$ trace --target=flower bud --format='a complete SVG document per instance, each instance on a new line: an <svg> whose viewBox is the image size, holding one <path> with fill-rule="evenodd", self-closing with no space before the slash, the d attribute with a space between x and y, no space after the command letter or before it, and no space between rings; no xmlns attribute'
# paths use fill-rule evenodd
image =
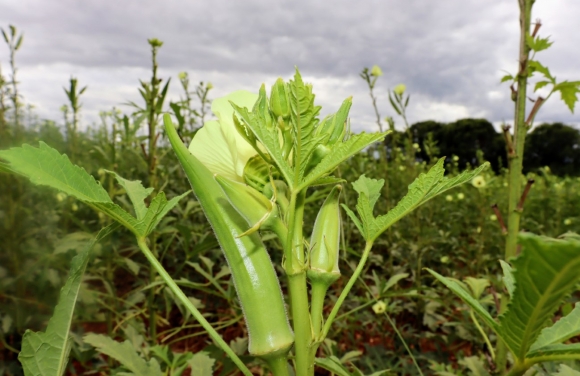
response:
<svg viewBox="0 0 580 376"><path fill-rule="evenodd" d="M281 117L284 119L288 119L291 113L291 109L287 87L282 78L278 78L275 83L272 87L270 97L270 109L276 118Z"/></svg>
<svg viewBox="0 0 580 376"><path fill-rule="evenodd" d="M265 196L270 200L275 199L282 212L282 213L286 213L289 205L289 190L287 185L284 181L280 180L272 180L272 182L268 182L264 187L262 191Z"/></svg>
<svg viewBox="0 0 580 376"><path fill-rule="evenodd" d="M405 92L406 88L407 87L403 84L397 84L393 90L394 93L400 96Z"/></svg>
<svg viewBox="0 0 580 376"><path fill-rule="evenodd" d="M339 198L342 188L339 184L332 189L332 190L323 204L318 214L315 222L310 244L311 248L310 257L310 268L309 272L313 272L324 275L325 280L336 280L340 275L338 264L339 258L340 223Z"/></svg>

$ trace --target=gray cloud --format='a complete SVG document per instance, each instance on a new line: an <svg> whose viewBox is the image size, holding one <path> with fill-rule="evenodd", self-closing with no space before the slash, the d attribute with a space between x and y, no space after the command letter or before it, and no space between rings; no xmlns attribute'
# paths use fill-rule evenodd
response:
<svg viewBox="0 0 580 376"><path fill-rule="evenodd" d="M22 50L18 56L23 93L28 101L35 104L41 117L59 117L58 109L65 101L62 89L72 73L89 88L83 100L85 120L94 121L99 111L129 100L140 100L137 92L138 78L147 79L150 59L146 38L157 37L165 42L158 55L163 77L175 77L178 71L188 71L193 80L211 81L216 88L214 97L241 88L256 90L262 81L272 83L276 76L290 77L296 64L313 84L321 104L334 110L346 96L354 95L355 100L352 113L355 129L375 129L373 113L364 83L358 76L362 68L378 64L385 72L376 89L382 116L395 115L388 105L387 90L404 81L412 95L409 116L411 121L430 119L450 121L467 116L483 116L494 122L510 121L513 113L508 86L498 84L504 70L515 71L518 41L518 9L516 0L467 1L463 0L424 1L369 0L357 3L350 1L227 1L223 0L186 2L171 0L161 2L150 0L99 1L93 0L0 0L0 25L14 24L27 35ZM537 3L535 15L543 19L542 35L551 35L556 42L553 48L539 56L559 78L579 79L580 34L575 32L580 3L574 0L551 0ZM540 114L538 121L580 122L558 99L548 103ZM0 48L0 62L7 73L7 50ZM172 99L180 96L176 79L171 90Z"/></svg>

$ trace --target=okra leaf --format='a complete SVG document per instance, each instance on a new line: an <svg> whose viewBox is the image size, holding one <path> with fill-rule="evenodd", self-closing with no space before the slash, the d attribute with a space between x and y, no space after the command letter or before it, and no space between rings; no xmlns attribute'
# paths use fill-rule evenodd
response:
<svg viewBox="0 0 580 376"><path fill-rule="evenodd" d="M251 112L247 108L243 108L231 102L232 106L237 113L244 121L247 126L264 147L286 180L290 185L294 180L293 173L288 163L283 156L276 127L268 125L264 114L260 114L258 101ZM259 100L265 101L265 89L262 85Z"/></svg>
<svg viewBox="0 0 580 376"><path fill-rule="evenodd" d="M294 133L294 164L298 166L298 181L301 181L311 155L317 145L322 139L315 137L314 133L315 127L319 121L317 117L322 107L314 105L315 96L312 92L312 85L304 83L298 69L296 68L294 79L289 81L288 85L289 93L289 100L291 109L290 120L292 124L291 128Z"/></svg>
<svg viewBox="0 0 580 376"><path fill-rule="evenodd" d="M341 204L342 207L351 219L358 229L360 233L364 236L365 234L364 229L362 224L354 212L348 208L345 204Z"/></svg>
<svg viewBox="0 0 580 376"><path fill-rule="evenodd" d="M544 362L548 361L569 360L580 360L580 343L575 343L573 344L554 344L542 347L535 350L527 353L525 358L526 362L531 363Z"/></svg>
<svg viewBox="0 0 580 376"><path fill-rule="evenodd" d="M140 357L130 341L118 342L104 335L89 333L83 337L83 341L89 344L97 349L97 351L110 357L118 361L122 366L130 371L137 376L164 376L156 359L152 358L149 362Z"/></svg>
<svg viewBox="0 0 580 376"><path fill-rule="evenodd" d="M45 332L34 332L27 330L23 337L21 351L18 358L22 365L25 376L59 376L63 375L67 364L70 351L70 344L69 331L82 279L88 263L90 252L94 245L117 228L116 223L101 230L98 235L89 241L81 252L72 259L69 276L59 295L59 300Z"/></svg>
<svg viewBox="0 0 580 376"><path fill-rule="evenodd" d="M426 268L426 270L447 287L453 292L475 311L474 312L478 314L489 327L497 333L499 329L499 325L493 318L487 310L483 307L479 301L472 297L470 293L454 280L450 278L445 277L430 269Z"/></svg>
<svg viewBox="0 0 580 376"><path fill-rule="evenodd" d="M479 357L475 356L466 357L459 361L459 363L465 366L471 371L471 375L476 376L490 376L490 374L485 368L483 361Z"/></svg>
<svg viewBox="0 0 580 376"><path fill-rule="evenodd" d="M62 155L56 150L52 148L40 140L38 149L26 144L21 147L16 147L6 150L0 150L0 158L10 162L9 169L18 174L25 176L33 183L37 185L43 185L52 187L85 202L112 202L106 190L89 174L82 168L72 164L66 155Z"/></svg>
<svg viewBox="0 0 580 376"><path fill-rule="evenodd" d="M125 179L117 174L117 172L105 170L110 174L114 175L118 183L124 188L132 203L134 208L137 219L142 219L147 212L147 207L144 200L153 192L154 188L144 188L142 184L139 180L132 181Z"/></svg>
<svg viewBox="0 0 580 376"><path fill-rule="evenodd" d="M580 304L576 304L575 308L567 315L556 322L553 326L543 329L537 339L530 348L530 351L534 351L540 348L550 345L560 343L580 334Z"/></svg>
<svg viewBox="0 0 580 376"><path fill-rule="evenodd" d="M507 311L499 317L500 325L500 334L507 346L518 360L522 360L539 335L541 330L549 325L551 317L563 301L573 290L580 279L578 271L580 267L580 241L573 239L560 240L524 233L519 235L519 241L522 246L522 254L512 261L513 275L515 282L515 289Z"/></svg>
<svg viewBox="0 0 580 376"><path fill-rule="evenodd" d="M575 105L578 100L577 95L580 91L580 81L568 82L570 81L564 81L559 83L554 86L553 91L559 91L561 95L561 98L564 102L569 108L572 113L574 112Z"/></svg>
<svg viewBox="0 0 580 376"><path fill-rule="evenodd" d="M304 179L300 187L307 187L311 185L327 173L332 171L341 163L353 155L375 142L383 140L386 135L390 133L390 131L380 133L374 133L368 134L363 132L352 136L347 141L334 145L330 153L323 158L309 173Z"/></svg>
<svg viewBox="0 0 580 376"><path fill-rule="evenodd" d="M510 297L512 297L515 288L515 284L513 276L512 267L506 262L502 260L500 260L500 264L502 268L503 274L503 281L506 288L508 292Z"/></svg>
<svg viewBox="0 0 580 376"><path fill-rule="evenodd" d="M489 166L489 163L484 163L476 169L471 171L465 171L457 176L452 178L444 177L444 167L443 169L444 158L441 158L427 173L423 173L409 186L408 193L401 199L397 205L386 214L377 217L371 228L367 229L370 239L374 240L383 232L406 215L418 207L434 197L460 185L471 180Z"/></svg>
<svg viewBox="0 0 580 376"><path fill-rule="evenodd" d="M73 164L66 155L62 155L56 150L41 141L38 149L26 144L20 147L0 151L0 157L10 162L8 169L12 172L27 177L33 184L48 186L59 190L71 196L108 215L130 230L138 236L145 236L149 234L167 212L172 209L185 194L174 198L168 202L162 192L152 202L152 207L146 208L143 200L153 189L144 189L139 181L132 182L115 175L120 184L124 187L134 205L137 218L134 217L110 199L109 195L100 184L82 168Z"/></svg>

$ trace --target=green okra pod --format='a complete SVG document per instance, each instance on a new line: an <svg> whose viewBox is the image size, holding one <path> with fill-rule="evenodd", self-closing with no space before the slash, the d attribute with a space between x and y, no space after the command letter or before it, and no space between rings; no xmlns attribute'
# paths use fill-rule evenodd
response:
<svg viewBox="0 0 580 376"><path fill-rule="evenodd" d="M285 358L295 339L289 324L278 279L268 254L258 234L252 234L240 237L248 227L247 223L233 207L210 171L184 146L176 132L169 115L165 115L164 120L166 132L174 150L211 225L220 244L230 268L235 286L245 318L249 336L249 354L262 357L270 362L280 362L280 357Z"/></svg>

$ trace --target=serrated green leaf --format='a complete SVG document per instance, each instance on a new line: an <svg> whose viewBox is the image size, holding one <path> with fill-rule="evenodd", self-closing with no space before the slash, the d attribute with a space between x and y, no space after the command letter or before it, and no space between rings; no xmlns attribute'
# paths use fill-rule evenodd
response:
<svg viewBox="0 0 580 376"><path fill-rule="evenodd" d="M134 208L137 219L142 219L145 215L147 211L147 207L144 200L153 192L154 188L144 188L140 180L133 181L127 180L120 176L116 172L105 170L110 174L114 175L118 183L124 188L132 203Z"/></svg>
<svg viewBox="0 0 580 376"><path fill-rule="evenodd" d="M555 83L555 79L551 74L548 68L543 65L539 62L534 60L530 60L528 63L528 67L530 68L532 74L536 71L542 73L546 79L552 83Z"/></svg>
<svg viewBox="0 0 580 376"><path fill-rule="evenodd" d="M329 185L333 185L345 183L347 182L345 179L339 178L332 176L326 176L315 180L312 184L310 184L311 187L318 186Z"/></svg>
<svg viewBox="0 0 580 376"><path fill-rule="evenodd" d="M384 179L376 180L378 179L367 178L364 174L359 177L359 179L353 183L352 182L353 187L358 193L360 195L364 194L368 199L369 209L372 211L377 201L381 194L381 190L384 185Z"/></svg>
<svg viewBox="0 0 580 376"><path fill-rule="evenodd" d="M82 168L72 164L66 155L62 155L57 151L49 146L40 140L38 149L26 144L21 147L17 147L6 150L0 150L0 157L11 163L8 168L18 174L25 176L33 183L37 185L44 185L57 189L82 201L87 202L112 202L106 190L89 174Z"/></svg>
<svg viewBox="0 0 580 376"><path fill-rule="evenodd" d="M505 81L510 81L514 79L513 75L509 74L505 75L501 78L500 83L507 82Z"/></svg>
<svg viewBox="0 0 580 376"><path fill-rule="evenodd" d="M514 270L513 275L516 287L506 313L500 316L500 334L506 344L517 359L522 360L530 347L536 340L542 329L548 325L553 314L558 308L562 302L573 290L580 279L580 275L577 271L580 266L580 242L572 239L563 240L547 238L525 233L519 235L519 241L523 249L521 255L512 262Z"/></svg>
<svg viewBox="0 0 580 376"><path fill-rule="evenodd" d="M327 370L339 376L352 376L351 374L345 366L341 364L339 359L335 356L331 356L327 358L315 358L315 365Z"/></svg>
<svg viewBox="0 0 580 376"><path fill-rule="evenodd" d="M578 100L577 95L580 91L580 81L569 82L568 80L563 82L559 83L554 86L553 91L559 91L561 95L561 98L564 102L569 108L572 113L574 113L575 104Z"/></svg>
<svg viewBox="0 0 580 376"><path fill-rule="evenodd" d="M573 369L563 364L560 366L559 372L554 375L557 376L580 376L580 372Z"/></svg>
<svg viewBox="0 0 580 376"><path fill-rule="evenodd" d="M503 281L506 288L511 298L513 294L515 288L515 284L511 265L506 262L502 260L499 260L503 273Z"/></svg>
<svg viewBox="0 0 580 376"><path fill-rule="evenodd" d="M535 84L534 91L535 92L540 89L551 83L548 81L540 81Z"/></svg>
<svg viewBox="0 0 580 376"><path fill-rule="evenodd" d="M315 96L312 92L312 86L303 82L300 72L296 68L294 79L289 81L288 87L291 112L291 117L292 129L294 133L294 163L298 168L298 174L297 181L301 181L311 155L318 143L322 141L323 137L318 138L314 137L314 131L315 127L318 123L318 117L321 107L314 105Z"/></svg>
<svg viewBox="0 0 580 376"><path fill-rule="evenodd" d="M408 193L401 199L397 205L386 214L378 217L367 231L371 240L375 239L383 232L406 215L418 207L434 197L471 180L489 166L487 162L476 169L471 171L465 171L456 177L450 178L444 177L443 158L441 158L427 173L423 173L409 186Z"/></svg>
<svg viewBox="0 0 580 376"><path fill-rule="evenodd" d="M100 352L118 361L124 367L137 376L163 376L163 374L158 363L155 359L151 359L149 362L139 356L139 355L129 340L125 340L124 342L118 342L104 335L89 333L83 337L83 341L94 347Z"/></svg>
<svg viewBox="0 0 580 376"><path fill-rule="evenodd" d="M526 42L530 49L536 52L539 52L547 49L554 43L549 41L549 37L543 38L542 38L538 36L534 38L530 34L526 34Z"/></svg>
<svg viewBox="0 0 580 376"><path fill-rule="evenodd" d="M69 277L60 292L58 303L55 308L53 316L49 320L46 332L34 332L27 330L23 337L21 351L18 358L22 364L25 376L63 376L68 360L71 343L69 337L69 333L74 311L82 280L89 259L90 251L96 243L116 229L118 225L116 223L101 230L98 235L86 244L84 250L72 259Z"/></svg>
<svg viewBox="0 0 580 376"><path fill-rule="evenodd" d="M576 304L574 309L567 315L559 320L553 325L550 327L544 328L536 340L530 348L530 351L534 351L542 347L563 342L571 338L580 334L580 304Z"/></svg>
<svg viewBox="0 0 580 376"><path fill-rule="evenodd" d="M265 114L259 112L260 104L266 101L264 85L259 92L259 98L251 112L248 109L240 107L231 102L233 107L236 112L259 141L264 147L280 171L286 181L290 184L294 181L294 176L292 170L283 156L279 140L278 132L278 128L273 126L268 126L266 121Z"/></svg>
<svg viewBox="0 0 580 376"><path fill-rule="evenodd" d="M493 318L487 310L483 307L479 301L473 298L469 292L465 290L462 286L452 279L445 277L434 271L430 269L426 268L426 270L447 287L453 292L477 313L489 327L497 333L499 329L499 325Z"/></svg>
<svg viewBox="0 0 580 376"><path fill-rule="evenodd" d="M328 173L332 171L341 163L347 159L375 142L383 140L386 135L390 133L390 131L380 133L376 133L368 134L364 132L353 136L344 142L333 146L333 147L329 154L325 156L319 164L306 176L301 184L301 187L306 187L311 186L313 182Z"/></svg>
<svg viewBox="0 0 580 376"><path fill-rule="evenodd" d="M199 352L194 354L192 358L188 360L188 364L191 368L191 375L200 376L213 376L213 368L215 361L214 359L210 357L207 353L203 352Z"/></svg>

